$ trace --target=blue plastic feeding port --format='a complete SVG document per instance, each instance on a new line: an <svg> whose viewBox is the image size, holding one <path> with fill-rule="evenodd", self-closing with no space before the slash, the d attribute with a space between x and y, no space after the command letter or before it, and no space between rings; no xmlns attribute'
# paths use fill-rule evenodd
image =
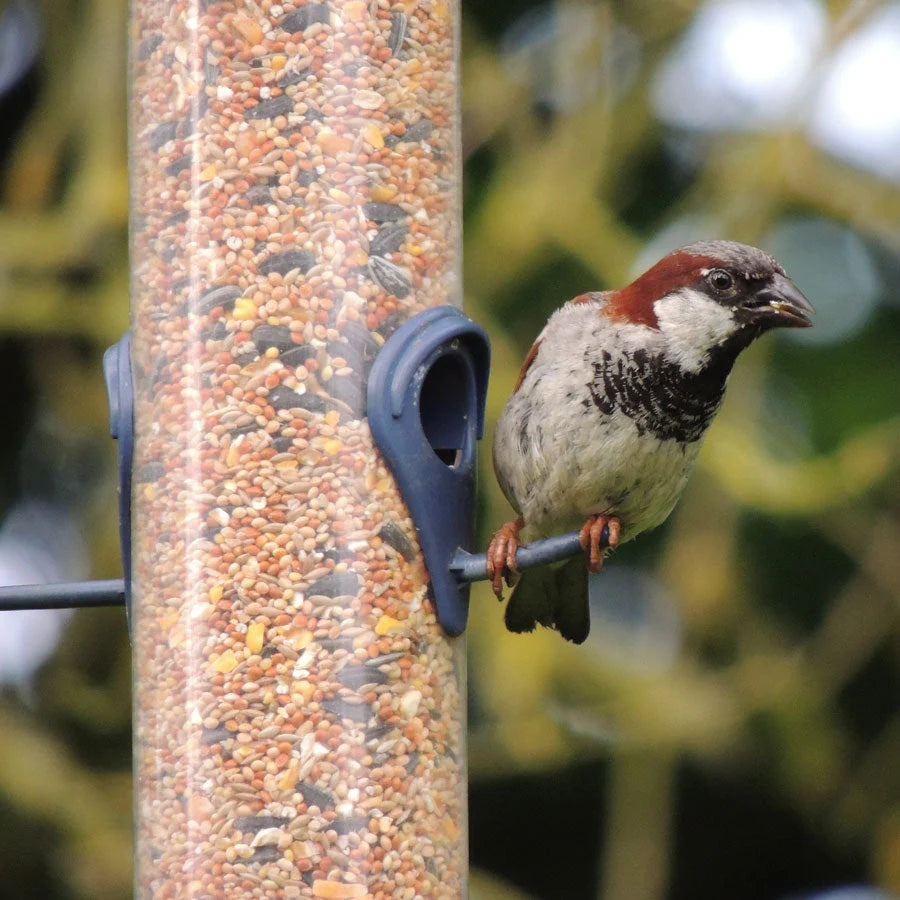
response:
<svg viewBox="0 0 900 900"><path fill-rule="evenodd" d="M103 367L109 402L111 436L117 440L119 481L118 493L120 538L124 579L124 590L129 629L131 629L131 494L134 436L134 419L133 414L134 400L131 364L131 333L126 331L120 340L105 351L103 359Z"/></svg>
<svg viewBox="0 0 900 900"><path fill-rule="evenodd" d="M470 550L474 540L476 445L483 432L484 414L491 350L486 333L454 306L440 306L419 313L394 332L377 355L370 374L367 391L368 419L375 443L392 471L414 523L430 576L439 622L452 637L464 631L468 612L469 585L459 579L449 567L457 549Z"/></svg>

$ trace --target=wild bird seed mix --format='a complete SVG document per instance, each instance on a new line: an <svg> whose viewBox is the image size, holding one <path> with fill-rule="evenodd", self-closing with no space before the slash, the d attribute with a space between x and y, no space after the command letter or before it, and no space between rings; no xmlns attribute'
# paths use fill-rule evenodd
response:
<svg viewBox="0 0 900 900"><path fill-rule="evenodd" d="M131 100L133 311L136 399L135 590L137 897L396 898L464 896L466 879L463 661L461 644L446 639L437 624L413 527L389 473L374 452L365 417L366 374L387 336L409 316L429 306L458 301L458 181L455 8L446 0L332 0L328 2L133 0Z"/></svg>

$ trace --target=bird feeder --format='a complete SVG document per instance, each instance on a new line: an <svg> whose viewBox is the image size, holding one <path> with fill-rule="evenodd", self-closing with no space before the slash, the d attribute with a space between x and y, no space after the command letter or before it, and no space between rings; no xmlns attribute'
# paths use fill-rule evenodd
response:
<svg viewBox="0 0 900 900"><path fill-rule="evenodd" d="M359 897L463 896L466 883L464 646L439 624L415 526L367 425L367 379L387 340L407 319L426 308L460 303L457 33L455 5L440 0L406 3L339 2L167 4L138 0L134 4L131 98L134 446L132 528L138 896Z"/></svg>

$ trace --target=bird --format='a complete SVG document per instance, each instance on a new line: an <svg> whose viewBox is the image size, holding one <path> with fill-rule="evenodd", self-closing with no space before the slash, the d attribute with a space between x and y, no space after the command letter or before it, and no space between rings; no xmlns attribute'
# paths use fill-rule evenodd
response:
<svg viewBox="0 0 900 900"><path fill-rule="evenodd" d="M584 293L563 304L550 317L525 358L514 389L497 422L493 444L493 464L498 483L518 516L497 529L487 550L487 575L499 600L503 598L503 583L512 588L503 617L509 631L531 632L537 624L557 630L564 639L581 644L589 635L588 581L580 554L560 566L518 571L515 556L520 543L578 529L589 572L598 573L609 550L661 524L673 510L689 478L706 432L720 407L732 368L739 354L762 334L775 328L809 327L814 308L772 257L756 247L727 240L705 240L672 251L623 289Z"/></svg>

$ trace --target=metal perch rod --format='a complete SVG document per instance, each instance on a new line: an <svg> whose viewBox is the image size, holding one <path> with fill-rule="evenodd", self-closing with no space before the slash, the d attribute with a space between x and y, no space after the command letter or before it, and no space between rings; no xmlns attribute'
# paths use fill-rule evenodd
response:
<svg viewBox="0 0 900 900"><path fill-rule="evenodd" d="M123 578L97 581L27 585L0 586L0 611L31 609L60 609L125 605L125 590ZM516 558L518 569L525 569L558 561L571 557L582 551L577 531L522 545L518 550ZM458 548L449 564L450 572L462 582L487 580L486 553L473 554Z"/></svg>
<svg viewBox="0 0 900 900"><path fill-rule="evenodd" d="M519 547L516 556L517 566L520 570L563 560L582 552L578 531L536 541ZM460 581L469 582L488 580L486 553L472 554L459 548L450 561L449 569Z"/></svg>
<svg viewBox="0 0 900 900"><path fill-rule="evenodd" d="M60 609L124 605L125 601L125 591L123 578L97 581L24 585L0 586L0 611L31 609Z"/></svg>

